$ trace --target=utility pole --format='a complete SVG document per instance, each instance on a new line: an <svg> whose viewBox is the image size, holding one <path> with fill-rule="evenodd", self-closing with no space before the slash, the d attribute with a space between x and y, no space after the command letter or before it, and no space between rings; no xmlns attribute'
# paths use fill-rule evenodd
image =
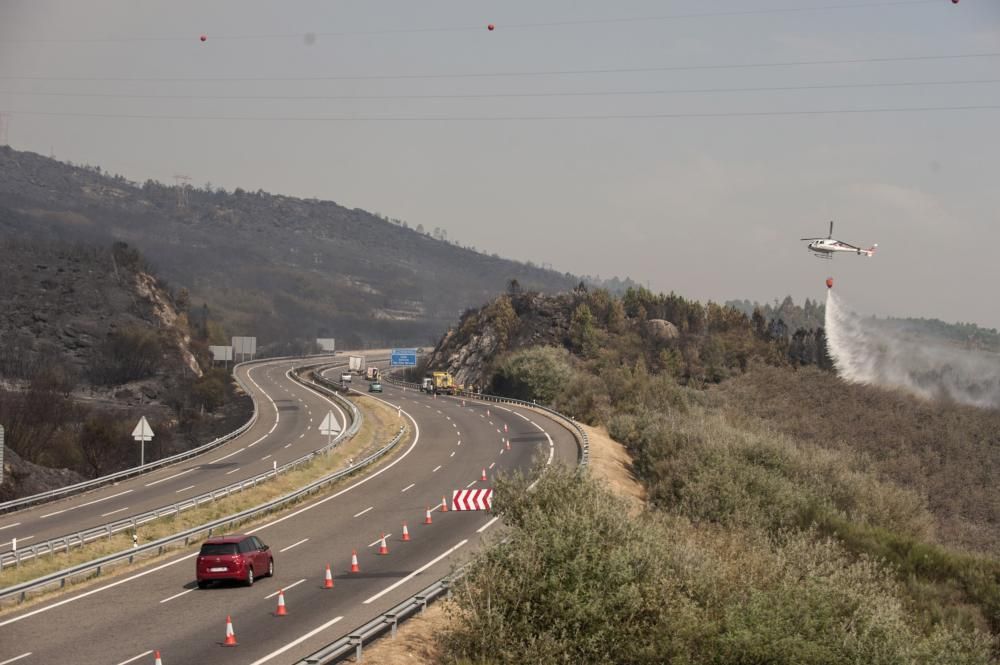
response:
<svg viewBox="0 0 1000 665"><path fill-rule="evenodd" d="M183 174L175 174L174 176L177 192L177 206L179 209L183 209L187 208L187 190L189 186L187 183L191 181L191 177Z"/></svg>

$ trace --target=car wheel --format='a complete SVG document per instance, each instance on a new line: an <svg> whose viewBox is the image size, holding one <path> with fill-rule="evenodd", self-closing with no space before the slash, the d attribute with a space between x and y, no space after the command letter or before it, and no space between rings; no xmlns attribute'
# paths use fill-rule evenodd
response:
<svg viewBox="0 0 1000 665"><path fill-rule="evenodd" d="M246 581L246 586L252 586L254 582L254 576L253 567L249 567L247 572Z"/></svg>
<svg viewBox="0 0 1000 665"><path fill-rule="evenodd" d="M274 563L273 559L269 559L267 577L273 577L274 575Z"/></svg>
<svg viewBox="0 0 1000 665"><path fill-rule="evenodd" d="M204 580L198 580L197 583L199 589L204 589L208 587L209 583L208 581Z"/></svg>

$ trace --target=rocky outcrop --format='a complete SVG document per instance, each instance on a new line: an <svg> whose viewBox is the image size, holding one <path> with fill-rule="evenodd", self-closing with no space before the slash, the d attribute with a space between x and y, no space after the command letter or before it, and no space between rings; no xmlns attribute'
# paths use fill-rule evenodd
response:
<svg viewBox="0 0 1000 665"><path fill-rule="evenodd" d="M677 327L669 321L662 319L651 319L647 321L647 327L651 337L657 340L667 340L679 338L680 333Z"/></svg>

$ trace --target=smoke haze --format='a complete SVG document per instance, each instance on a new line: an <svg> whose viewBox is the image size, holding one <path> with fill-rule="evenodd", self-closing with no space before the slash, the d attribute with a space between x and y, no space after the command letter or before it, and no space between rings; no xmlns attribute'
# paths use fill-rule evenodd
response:
<svg viewBox="0 0 1000 665"><path fill-rule="evenodd" d="M915 339L887 329L848 310L829 289L827 295L825 321L828 347L839 376L847 381L902 389L925 399L950 401L986 408L1000 408L1000 354L964 350L926 340Z"/></svg>

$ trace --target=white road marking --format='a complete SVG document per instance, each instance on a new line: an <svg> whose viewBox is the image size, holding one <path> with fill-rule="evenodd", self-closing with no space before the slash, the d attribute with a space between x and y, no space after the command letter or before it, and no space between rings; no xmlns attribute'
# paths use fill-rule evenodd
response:
<svg viewBox="0 0 1000 665"><path fill-rule="evenodd" d="M261 461L265 460L273 456L270 454L267 455L261 458Z"/></svg>
<svg viewBox="0 0 1000 665"><path fill-rule="evenodd" d="M240 449L228 454L224 456L211 461L212 464L222 461L245 450L245 448L240 448Z"/></svg>
<svg viewBox="0 0 1000 665"><path fill-rule="evenodd" d="M414 571L410 574L394 583L385 589L364 601L364 604L369 604L375 601L411 579L444 558L450 555L469 541L463 539L462 541L436 558Z"/></svg>
<svg viewBox="0 0 1000 665"><path fill-rule="evenodd" d="M192 485L175 491L175 493L180 493L194 488L195 486L196 485Z"/></svg>
<svg viewBox="0 0 1000 665"><path fill-rule="evenodd" d="M295 547L308 541L309 539L308 537L279 550L279 553L283 553ZM290 588L289 586L285 588Z"/></svg>
<svg viewBox="0 0 1000 665"><path fill-rule="evenodd" d="M28 652L4 661L0 662L0 665L6 665L22 659L31 655L34 652ZM145 653L141 655L146 655Z"/></svg>
<svg viewBox="0 0 1000 665"><path fill-rule="evenodd" d="M368 545L368 547L372 547L376 545L380 544L381 540L381 538ZM386 539L390 538L392 536L391 532L384 535Z"/></svg>
<svg viewBox="0 0 1000 665"><path fill-rule="evenodd" d="M489 465L488 469L492 470L494 467L496 463L494 462Z"/></svg>
<svg viewBox="0 0 1000 665"><path fill-rule="evenodd" d="M461 433L460 432L460 431L456 432L456 433L459 437Z"/></svg>
<svg viewBox="0 0 1000 665"><path fill-rule="evenodd" d="M461 440L460 438L457 442L457 445L461 446Z"/></svg>
<svg viewBox="0 0 1000 665"><path fill-rule="evenodd" d="M477 528L477 533L481 533L484 531L497 521L498 521L499 517L494 517L490 520L484 525L478 529Z"/></svg>
<svg viewBox="0 0 1000 665"><path fill-rule="evenodd" d="M193 467L186 470L145 484L146 487L150 487L165 481L173 479L191 472L197 469L197 467Z"/></svg>
<svg viewBox="0 0 1000 665"><path fill-rule="evenodd" d="M439 470L443 467L440 465L436 467L432 470L432 473L437 471L438 470Z"/></svg>
<svg viewBox="0 0 1000 665"><path fill-rule="evenodd" d="M453 457L455 455L455 451L452 451L451 455L450 453L450 457Z"/></svg>
<svg viewBox="0 0 1000 665"><path fill-rule="evenodd" d="M353 516L355 518L359 517L364 514L370 511L375 507L371 506Z"/></svg>
<svg viewBox="0 0 1000 665"><path fill-rule="evenodd" d="M28 535L30 536L23 537L16 539L20 542L22 542L35 537L32 535ZM4 543L1 545L12 545L12 542L6 542L8 543Z"/></svg>
<svg viewBox="0 0 1000 665"><path fill-rule="evenodd" d="M512 411L513 414L517 416L530 423L530 419L522 414L518 412L514 411Z"/></svg>
<svg viewBox="0 0 1000 665"><path fill-rule="evenodd" d="M284 448L289 448L292 444L290 443L286 445L285 444Z"/></svg>
<svg viewBox="0 0 1000 665"><path fill-rule="evenodd" d="M411 483L411 484L401 490L401 494L403 492L405 492L415 486L415 483Z"/></svg>
<svg viewBox="0 0 1000 665"><path fill-rule="evenodd" d="M192 589L188 589L166 598L158 602L161 604L165 603L194 591L193 587Z"/></svg>
<svg viewBox="0 0 1000 665"><path fill-rule="evenodd" d="M276 425L278 424L277 420L268 431L267 434L271 434L276 429Z"/></svg>
<svg viewBox="0 0 1000 665"><path fill-rule="evenodd" d="M226 473L225 475L230 475L240 470L240 467L238 467Z"/></svg>
<svg viewBox="0 0 1000 665"><path fill-rule="evenodd" d="M61 510L41 516L39 519L43 519L52 516L67 512L71 510L77 509L112 499L134 491L130 489L122 492L99 499Z"/></svg>
<svg viewBox="0 0 1000 665"><path fill-rule="evenodd" d="M268 434L265 434L255 441L247 446L247 448L251 448L260 442L267 438Z"/></svg>
<svg viewBox="0 0 1000 665"><path fill-rule="evenodd" d="M455 422L451 423L453 424L453 427L457 428L457 423L453 423Z"/></svg>
<svg viewBox="0 0 1000 665"><path fill-rule="evenodd" d="M306 433L304 431L303 433L299 435L301 436L298 438L304 438L304 437Z"/></svg>
<svg viewBox="0 0 1000 665"><path fill-rule="evenodd" d="M278 595L280 591L286 591L306 581L306 577L301 579L284 587L266 596L265 595L265 599L269 599Z"/></svg>
<svg viewBox="0 0 1000 665"><path fill-rule="evenodd" d="M325 630L342 619L342 616L339 616L318 627L296 639L277 650L251 663L251 665L260 665L280 655L286 651L296 646L304 641Z"/></svg>
<svg viewBox="0 0 1000 665"><path fill-rule="evenodd" d="M153 653L152 649L144 652L126 660L119 663L116 665L126 665L146 656L147 656Z"/></svg>
<svg viewBox="0 0 1000 665"><path fill-rule="evenodd" d="M128 510L128 507L124 507L119 509L102 514L101 517L106 517L122 511Z"/></svg>
<svg viewBox="0 0 1000 665"><path fill-rule="evenodd" d="M0 531L10 528L12 528L21 525L21 522L17 522L11 524L0 527Z"/></svg>
<svg viewBox="0 0 1000 665"><path fill-rule="evenodd" d="M466 488L470 488L478 482L480 481L473 481L467 485Z"/></svg>

